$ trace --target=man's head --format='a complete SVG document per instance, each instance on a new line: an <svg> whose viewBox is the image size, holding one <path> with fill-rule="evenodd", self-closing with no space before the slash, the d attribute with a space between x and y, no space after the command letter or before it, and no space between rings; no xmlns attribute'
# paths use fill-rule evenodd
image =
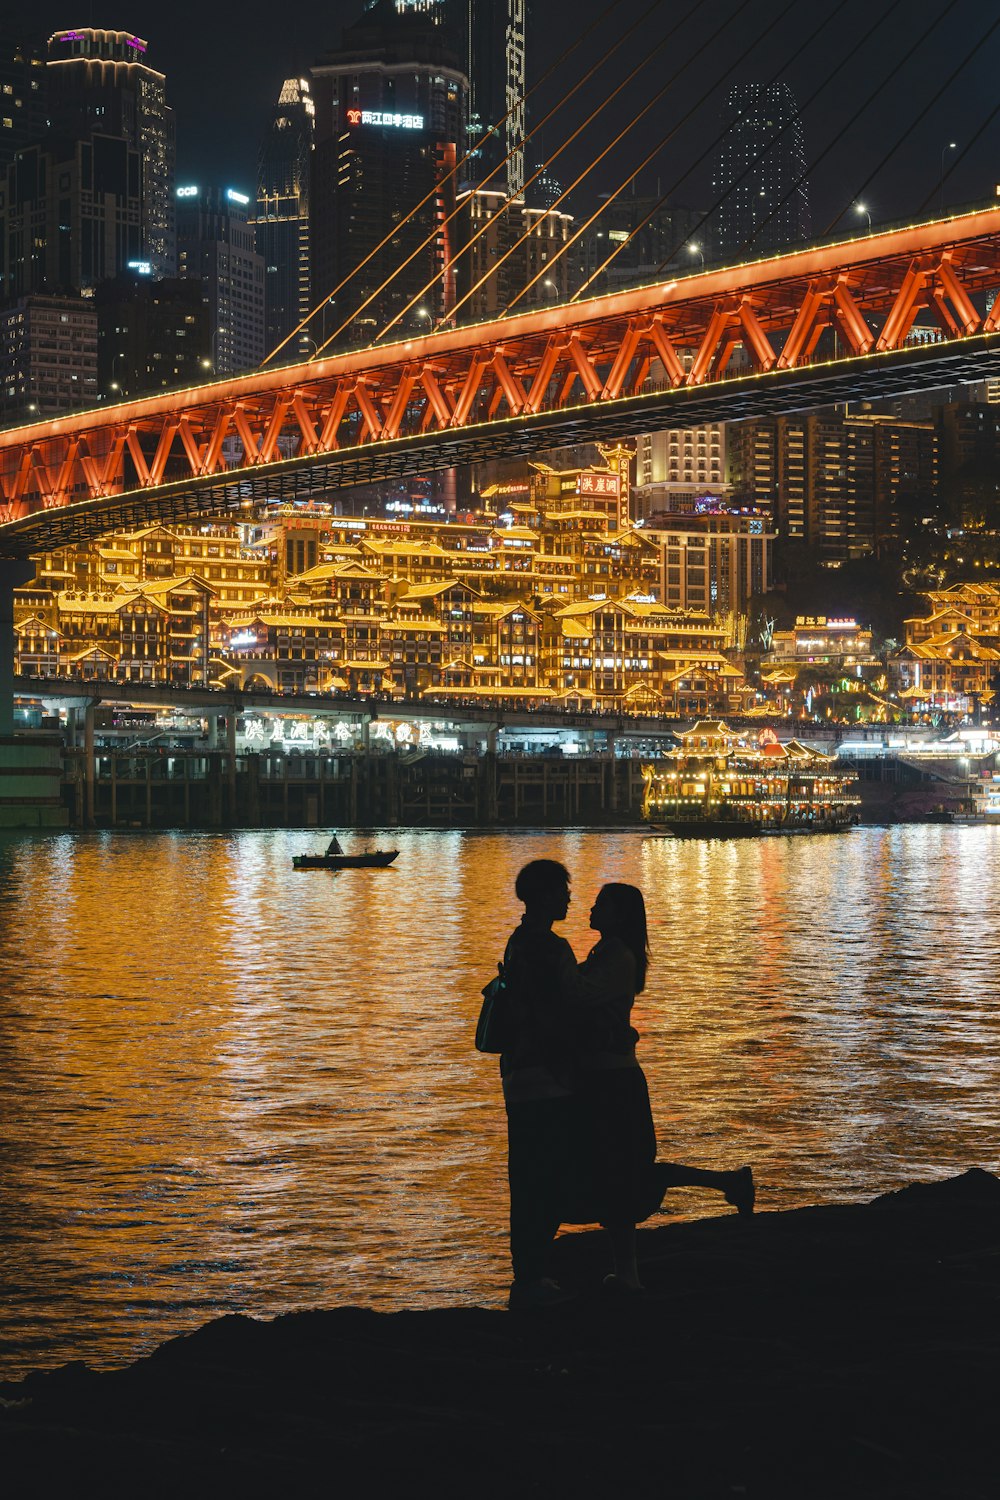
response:
<svg viewBox="0 0 1000 1500"><path fill-rule="evenodd" d="M539 859L530 862L521 869L515 883L515 892L518 899L523 902L529 914L551 921L565 919L570 901L570 874L561 863L548 859Z"/></svg>

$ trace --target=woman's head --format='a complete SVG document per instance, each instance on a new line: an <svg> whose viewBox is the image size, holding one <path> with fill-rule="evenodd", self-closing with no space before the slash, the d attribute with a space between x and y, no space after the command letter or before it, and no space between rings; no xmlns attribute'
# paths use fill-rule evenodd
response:
<svg viewBox="0 0 1000 1500"><path fill-rule="evenodd" d="M557 861L546 859L539 859L530 862L521 869L515 881L515 892L518 899L523 902L528 912L548 920L562 920L566 916L570 900L570 876L565 867Z"/></svg>
<svg viewBox="0 0 1000 1500"><path fill-rule="evenodd" d="M604 937L617 936L633 953L636 966L636 993L643 991L649 958L648 933L644 899L639 888L626 883L612 882L604 885L599 892L590 915L590 926Z"/></svg>

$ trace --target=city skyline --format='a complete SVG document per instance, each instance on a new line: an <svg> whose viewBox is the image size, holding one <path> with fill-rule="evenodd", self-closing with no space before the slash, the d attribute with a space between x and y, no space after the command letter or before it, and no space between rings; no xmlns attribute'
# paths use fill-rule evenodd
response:
<svg viewBox="0 0 1000 1500"><path fill-rule="evenodd" d="M746 10L734 5L722 19L699 2L690 7L683 45L692 54L705 40L707 48L638 135L655 141L661 129L676 129L676 136L649 170L650 187L675 180L715 130L727 89L736 81L766 83L774 72L793 89L804 115L817 233L838 212L848 213L862 191L876 219L906 217L934 192L960 153L966 153L944 188L949 204L992 195L995 181L988 128L970 145L992 110L991 78L999 44L972 0L962 0L928 36L924 34L943 8L927 0L908 6L904 29L897 4L887 5L882 23L856 57L851 52L874 22L860 0L844 0L812 43L818 21L769 1ZM178 177L203 176L209 185L253 190L257 145L283 80L307 69L340 42L340 32L363 12L361 0L339 4L323 16L292 16L275 35L272 13L257 3L245 6L238 35L226 18L180 2L166 27L162 10L140 0L103 16L92 4L83 18L70 6L43 4L32 12L32 24L47 34L80 23L132 28L148 42L151 64L166 74L168 99L177 117ZM584 0L574 9L582 33L596 27L570 59L538 91L539 109L607 51L644 12L638 0L606 5ZM587 164L602 133L616 132L662 82L640 75L619 104L601 115L597 127L561 156L555 173L567 181ZM548 156L637 61L635 33L584 92L586 105L561 111L543 134ZM529 38L529 84L553 64L570 43L555 18L538 9ZM707 166L677 186L676 202L707 200L710 186ZM648 30L640 27L644 51L673 19L668 7L653 6ZM613 187L618 169L614 155L593 179L593 193ZM901 134L907 140L870 184L865 180ZM975 54L931 108L928 104L969 54ZM824 77L850 57L850 63L829 88L822 88ZM851 126L848 120L869 96L874 100ZM641 151L635 136L626 144L635 158Z"/></svg>

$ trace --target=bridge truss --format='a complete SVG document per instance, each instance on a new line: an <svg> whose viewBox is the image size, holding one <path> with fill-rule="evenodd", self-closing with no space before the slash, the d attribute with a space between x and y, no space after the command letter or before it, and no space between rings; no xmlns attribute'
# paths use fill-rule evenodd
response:
<svg viewBox="0 0 1000 1500"><path fill-rule="evenodd" d="M18 557L115 528L243 510L256 504L587 440L620 438L644 430L780 412L983 379L1000 368L1000 242L1000 207L697 274L659 284L253 374L54 419L0 433L0 555Z"/></svg>

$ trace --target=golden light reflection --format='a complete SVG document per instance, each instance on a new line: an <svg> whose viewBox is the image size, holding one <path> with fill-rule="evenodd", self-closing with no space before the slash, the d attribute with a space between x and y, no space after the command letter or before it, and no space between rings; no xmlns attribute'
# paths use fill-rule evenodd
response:
<svg viewBox="0 0 1000 1500"><path fill-rule="evenodd" d="M564 930L581 958L595 936L586 927L591 901L604 880L632 880L647 893L654 963L636 1012L663 1156L707 1166L753 1163L763 1209L871 1196L908 1181L998 1164L995 1124L1000 1026L995 1004L997 836L992 828L928 826L809 839L704 843L645 837L643 832L391 833L400 858L386 872L292 872L291 857L311 842L302 832L27 836L0 840L0 1086L5 1124L0 1179L10 1230L3 1335L13 1353L4 1373L79 1359L114 1364L227 1310L270 1317L288 1309L351 1302L386 1308L500 1300L507 1285L504 1120L495 1060L475 1054L471 1043L480 990L520 912L511 894L517 869L537 855L561 859L573 873L573 902ZM720 1211L714 1200L686 1191L671 1207L686 1216Z"/></svg>

